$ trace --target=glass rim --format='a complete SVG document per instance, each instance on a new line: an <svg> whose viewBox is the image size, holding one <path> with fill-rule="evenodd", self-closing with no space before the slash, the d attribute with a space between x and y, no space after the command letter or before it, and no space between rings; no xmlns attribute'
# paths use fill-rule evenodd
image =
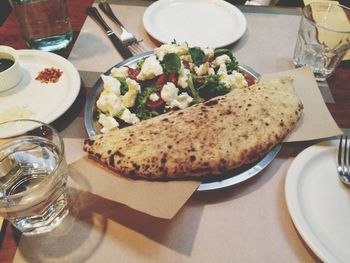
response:
<svg viewBox="0 0 350 263"><path fill-rule="evenodd" d="M12 120L1 122L0 123L0 128L2 127L1 126L9 123L22 122L22 123L26 122L30 122L38 124L42 126L45 126L49 128L52 132L56 134L58 139L61 150L59 155L57 164L54 169L50 172L50 176L45 177L36 187L22 192L9 195L5 195L1 197L0 196L0 200L13 199L15 199L23 197L23 196L36 191L41 188L42 185L47 183L49 179L51 179L53 174L56 174L57 171L59 166L61 165L64 160L64 153L65 151L64 142L58 131L52 126L51 125L41 121L32 119L15 119L17 120ZM8 147L11 142L11 141L7 142L3 143L5 144L0 144L0 149L3 149L4 147ZM7 138L14 138L22 136L21 134L11 136ZM36 125L34 129L38 128ZM26 205L25 203L22 205ZM1 211L1 207L0 205L0 209ZM1 137L0 140L2 139Z"/></svg>
<svg viewBox="0 0 350 263"><path fill-rule="evenodd" d="M302 12L302 16L306 19L316 27L321 28L328 31L336 33L342 33L347 34L345 33L350 33L350 28L348 31L338 30L333 29L326 26L320 25L314 21L310 19L310 17L306 15L306 11L308 7L317 6L317 5L322 6L336 6L346 10L348 12L350 12L350 8L341 4L330 1L328 2L323 2L319 1L321 2L313 2L303 7ZM348 20L349 22L349 17Z"/></svg>

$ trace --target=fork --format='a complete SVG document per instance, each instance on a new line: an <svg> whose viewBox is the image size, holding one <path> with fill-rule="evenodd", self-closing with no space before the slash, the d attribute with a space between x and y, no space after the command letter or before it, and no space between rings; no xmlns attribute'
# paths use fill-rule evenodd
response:
<svg viewBox="0 0 350 263"><path fill-rule="evenodd" d="M143 41L141 38L141 40L137 40L135 36L125 28L125 27L120 20L116 17L111 8L109 4L104 0L102 0L98 5L101 10L114 22L120 27L122 32L120 36L120 38L123 44L127 46L134 54L138 54L146 51L139 43Z"/></svg>
<svg viewBox="0 0 350 263"><path fill-rule="evenodd" d="M348 136L344 135L345 136L341 136L338 149L338 166L337 170L341 181L343 183L347 186L350 186L350 140Z"/></svg>
<svg viewBox="0 0 350 263"><path fill-rule="evenodd" d="M121 22L115 15L112 10L109 4L105 1L101 1L98 6L107 16L121 28L122 32L120 36L120 38L125 45L129 45L129 44L137 41L136 37L130 32L128 31L127 30Z"/></svg>

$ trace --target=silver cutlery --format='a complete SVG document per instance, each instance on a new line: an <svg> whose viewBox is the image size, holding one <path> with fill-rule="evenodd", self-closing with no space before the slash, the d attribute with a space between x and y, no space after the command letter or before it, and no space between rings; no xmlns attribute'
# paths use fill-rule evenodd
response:
<svg viewBox="0 0 350 263"><path fill-rule="evenodd" d="M338 150L338 166L337 170L341 181L343 183L347 186L350 187L350 140L348 136L344 135L340 138Z"/></svg>
<svg viewBox="0 0 350 263"><path fill-rule="evenodd" d="M137 39L133 33L129 32L119 19L116 17L111 8L109 4L104 0L99 3L99 7L113 22L119 26L122 32L121 33L120 38L123 44L129 47L134 54L138 54L147 51L139 44L144 40L137 40Z"/></svg>
<svg viewBox="0 0 350 263"><path fill-rule="evenodd" d="M132 33L127 30L121 22L115 15L112 10L109 4L105 1L101 1L98 6L107 16L121 28L122 32L120 36L120 38L123 43L123 44L127 45L134 42L137 42L137 40L135 36Z"/></svg>
<svg viewBox="0 0 350 263"><path fill-rule="evenodd" d="M123 43L119 38L107 24L103 19L96 8L94 7L87 7L86 9L86 13L103 29L113 44L119 52L124 59L126 59L133 56L132 52Z"/></svg>

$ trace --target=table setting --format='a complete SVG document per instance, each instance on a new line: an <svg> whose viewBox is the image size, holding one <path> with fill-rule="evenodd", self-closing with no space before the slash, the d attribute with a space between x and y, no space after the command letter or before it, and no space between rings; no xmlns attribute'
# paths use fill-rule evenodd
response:
<svg viewBox="0 0 350 263"><path fill-rule="evenodd" d="M24 5L18 0L12 2L14 10L0 29L0 54L20 65L17 73L20 79L5 87L0 96L0 151L1 214L0 262L95 262L103 260L111 262L272 262L347 262L350 258L347 246L350 234L346 226L349 215L350 141L346 135L350 127L349 89L347 84L350 77L347 55L350 45L342 40L349 35L348 8L324 1L320 4L305 2L305 8L274 6L236 5L222 0L96 1L64 1L65 33L60 40L66 46L60 47L49 37L38 43L31 30L21 35L20 26ZM322 69L306 59L304 44L303 27L323 35L321 46L333 50L334 59ZM238 88L237 79L233 91L203 100L203 91L211 74L222 80L229 74L239 74L246 88ZM138 111L143 89L150 88L148 103L164 99L155 117L143 119ZM104 106L105 95L117 88L118 92L112 101L123 101L121 112L113 114L117 106ZM251 153L252 160L240 159L238 166L233 160L240 150L242 154L252 149L249 144L259 148ZM323 5L336 14L326 17L309 16L311 12L323 12ZM167 100L164 90L176 89L176 101ZM145 68L150 62L163 68L161 74ZM193 71L184 84L179 80L187 71ZM123 106L128 95L135 102L130 106ZM177 67L167 61L175 56L179 58ZM230 61L237 62L233 71L229 71ZM111 115L113 124L101 121ZM206 129L216 129L217 136L211 135ZM139 85L139 96L131 93ZM44 168L43 177L34 171ZM318 51L317 59L328 56ZM23 181L18 173L29 174ZM170 77L175 71L178 75L176 81ZM214 167L215 160L220 161L219 169ZM168 80L159 84L162 75ZM263 146L262 138L268 138L268 142ZM27 10L37 13L39 7ZM228 61L218 63L220 56ZM157 158L160 164L148 161ZM237 107L244 101L245 108ZM334 28L329 31L327 22Z"/></svg>

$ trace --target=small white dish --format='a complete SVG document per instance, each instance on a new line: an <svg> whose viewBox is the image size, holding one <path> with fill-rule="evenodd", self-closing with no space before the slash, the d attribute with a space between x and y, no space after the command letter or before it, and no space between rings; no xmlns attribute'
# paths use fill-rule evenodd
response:
<svg viewBox="0 0 350 263"><path fill-rule="evenodd" d="M233 43L242 37L247 27L246 19L242 12L235 6L223 0L159 0L150 5L146 10L143 16L143 24L147 32L155 39L163 43L170 43L175 40L179 43L187 42L191 46L209 47L214 48L223 47Z"/></svg>
<svg viewBox="0 0 350 263"><path fill-rule="evenodd" d="M50 123L55 120L68 110L78 96L80 90L81 84L80 76L77 70L71 62L60 56L53 53L36 50L17 50L18 60L21 66L20 68L22 79L14 88L0 92L0 122L16 119L35 119L46 123ZM45 69L53 67L60 70L62 74L56 83L43 83L36 79L39 73Z"/></svg>
<svg viewBox="0 0 350 263"><path fill-rule="evenodd" d="M2 71L0 71L0 92L2 92L10 89L17 85L20 82L21 78L20 68L18 55L16 50L11 47L7 46L0 45L0 61L1 59L5 59L8 61L13 61L12 65L6 69Z"/></svg>
<svg viewBox="0 0 350 263"><path fill-rule="evenodd" d="M285 183L285 195L287 204L292 220L298 231L307 244L322 261L327 262L350 262L350 252L349 248L350 240L350 229L349 225L350 213L350 190L342 184L338 177L337 170L337 151L338 141L331 141L309 147L298 155L292 163L288 171Z"/></svg>

